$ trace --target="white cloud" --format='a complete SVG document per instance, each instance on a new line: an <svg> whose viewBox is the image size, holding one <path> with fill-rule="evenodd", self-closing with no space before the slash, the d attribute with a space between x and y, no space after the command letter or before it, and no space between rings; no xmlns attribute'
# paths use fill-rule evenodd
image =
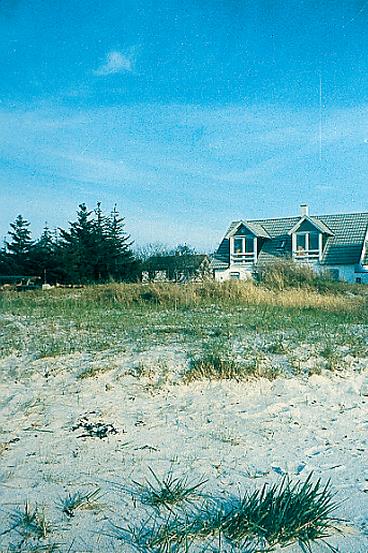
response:
<svg viewBox="0 0 368 553"><path fill-rule="evenodd" d="M95 70L92 72L97 76L105 76L125 72L131 72L133 69L133 63L131 58L127 55L121 52L117 51L110 51L106 56L106 61L102 64Z"/></svg>

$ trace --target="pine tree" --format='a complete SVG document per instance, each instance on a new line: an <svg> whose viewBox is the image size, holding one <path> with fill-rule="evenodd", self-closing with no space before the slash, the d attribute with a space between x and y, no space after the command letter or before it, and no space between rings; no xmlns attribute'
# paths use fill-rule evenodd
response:
<svg viewBox="0 0 368 553"><path fill-rule="evenodd" d="M58 255L57 240L57 235L49 229L47 222L46 222L42 233L38 241L35 243L31 253L31 264L35 271L36 269L45 283L53 283L64 280L64 272L60 262L60 256Z"/></svg>
<svg viewBox="0 0 368 553"><path fill-rule="evenodd" d="M131 244L130 237L125 230L124 218L120 216L116 206L108 217L103 212L99 201L94 211L89 211L84 203L79 205L76 221L69 223L69 230L59 229L60 236L58 240L53 239L47 226L37 245L37 251L44 255L44 266L48 255L55 267L46 270L48 274L56 274L58 281L73 283L105 282L111 279L118 280L135 280L136 265L130 248Z"/></svg>
<svg viewBox="0 0 368 553"><path fill-rule="evenodd" d="M107 247L108 257L108 270L110 278L117 280L135 280L136 264L131 249L132 244L130 235L125 232L125 221L124 217L121 217L115 205L108 220L107 231L108 249Z"/></svg>
<svg viewBox="0 0 368 553"><path fill-rule="evenodd" d="M63 257L63 263L66 274L66 278L73 282L89 282L95 279L94 269L95 263L95 248L94 223L91 219L92 212L88 210L84 203L79 205L79 211L77 211L77 221L69 223L70 227L69 231L60 229L61 244L60 244Z"/></svg>
<svg viewBox="0 0 368 553"><path fill-rule="evenodd" d="M6 245L4 242L4 247L0 248L0 276L6 276L12 274L11 266L9 258L6 251Z"/></svg>
<svg viewBox="0 0 368 553"><path fill-rule="evenodd" d="M10 224L11 229L8 233L11 238L10 242L6 242L7 255L11 269L13 273L23 274L27 274L32 271L31 262L31 254L34 243L31 239L31 233L29 229L30 223L20 215L18 215L15 221Z"/></svg>
<svg viewBox="0 0 368 553"><path fill-rule="evenodd" d="M97 202L97 205L94 211L95 215L94 226L94 277L95 281L105 281L109 278L108 269L109 262L108 255L108 238L107 240L108 218L103 213L101 207L101 202Z"/></svg>

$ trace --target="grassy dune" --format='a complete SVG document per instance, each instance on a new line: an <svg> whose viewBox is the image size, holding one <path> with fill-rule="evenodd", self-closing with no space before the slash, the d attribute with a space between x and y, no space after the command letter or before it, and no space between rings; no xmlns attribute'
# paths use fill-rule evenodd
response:
<svg viewBox="0 0 368 553"><path fill-rule="evenodd" d="M47 291L19 293L13 292L0 292L0 326L3 338L0 351L0 355L5 356L13 352L33 354L39 358L83 351L91 352L124 347L125 343L134 344L138 349L150 343L163 344L171 340L178 341L188 347L198 341L222 340L227 343L248 332L263 335L280 334L287 332L294 343L309 342L315 343L317 337L323 337L324 344L331 341L356 347L363 346L359 332L354 335L347 329L347 325L365 325L368 321L367 296L362 288L343 289L336 291L319 292L308 288L277 290L248 283L227 282L223 284L209 283L183 286L172 284L151 285L129 284L115 284L74 289L54 289Z"/></svg>

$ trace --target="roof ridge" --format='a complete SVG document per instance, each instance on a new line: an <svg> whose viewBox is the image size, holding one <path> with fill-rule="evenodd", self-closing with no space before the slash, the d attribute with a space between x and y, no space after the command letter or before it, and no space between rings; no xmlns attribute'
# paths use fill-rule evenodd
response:
<svg viewBox="0 0 368 553"><path fill-rule="evenodd" d="M313 214L309 214L310 217L316 217L318 218L335 216L358 215L367 215L368 217L368 211L364 211L362 212L358 212L336 213L332 213L319 215ZM275 217L270 217L250 219L243 219L243 221L254 222L262 221L277 220L282 220L300 218L303 216L299 215L293 215L295 216ZM240 220L234 220L233 223L242 221Z"/></svg>

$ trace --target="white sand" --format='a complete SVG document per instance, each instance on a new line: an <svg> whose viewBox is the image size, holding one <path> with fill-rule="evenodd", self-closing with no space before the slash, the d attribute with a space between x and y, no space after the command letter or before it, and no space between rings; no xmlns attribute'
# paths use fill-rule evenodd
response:
<svg viewBox="0 0 368 553"><path fill-rule="evenodd" d="M246 382L199 382L188 385L169 383L158 385L159 375L139 378L124 374L138 361L128 354L111 360L101 356L79 355L40 360L12 357L1 361L0 371L4 378L0 391L0 503L0 528L6 530L10 525L8 512L28 501L43 507L55 526L49 540L62 543L61 552L92 552L131 551L129 547L105 535L112 532L111 521L121 526L140 524L152 511L134 499L129 491L133 480L142 481L149 476L148 466L161 476L172 466L176 474L184 474L189 470L194 479L207 478L206 491L219 495L261 487L264 482L275 482L283 472L303 479L312 471L324 481L330 478L340 500L346 500L335 514L349 521L346 537L336 536L329 540L344 553L368 553L368 396L366 377L358 372L354 374L315 376L304 380L295 378ZM79 512L70 520L62 514L57 502L69 492L93 490L98 485L104 493L101 510ZM105 439L77 437L81 432L70 430L83 414L92 419L114 424L119 433ZM161 351L141 354L141 359L149 359L153 368L164 355L166 368L181 368L184 357ZM113 367L97 377L79 380L75 376L89 366ZM17 543L19 536L12 532L0 537L1 551L7 551L8 543ZM296 546L285 551L300 551Z"/></svg>

